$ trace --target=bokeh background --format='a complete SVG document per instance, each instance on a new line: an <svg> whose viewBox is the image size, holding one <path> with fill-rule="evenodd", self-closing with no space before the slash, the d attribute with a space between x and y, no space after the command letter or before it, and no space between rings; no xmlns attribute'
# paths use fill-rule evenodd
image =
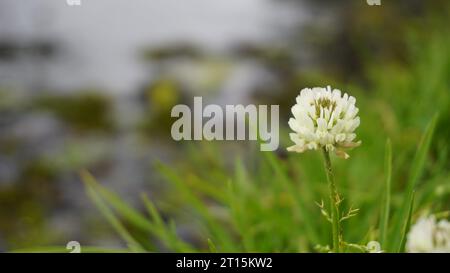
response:
<svg viewBox="0 0 450 273"><path fill-rule="evenodd" d="M81 6L69 6L64 0L0 0L0 251L64 244L75 239L85 245L120 247L124 245L87 196L79 174L79 170L88 169L101 184L114 191L138 209L142 207L139 196L144 191L169 216L178 221L178 233L188 241L202 245L193 223L184 211L187 204L155 168L155 162L164 162L195 188L197 177L214 183L234 172L235 157L241 157L251 171L258 172L262 166L257 164L260 153L256 145L248 142L178 143L170 138L171 107L179 103L192 104L194 96L204 96L204 104L280 104L282 145L275 155L281 160L288 158L284 148L289 145L287 123L295 96L304 87L332 85L356 96L362 120L359 136L364 145L352 152L352 162L337 162L338 176L342 177L343 190L367 214L377 214L377 207L367 204L379 198L379 182L383 176L384 143L389 136L394 146L395 192L402 193L410 162L425 127L435 113L439 112L439 120L427 161L421 201L430 210L448 210L450 188L448 151L450 107L450 9L448 1L381 0L381 6L370 6L363 0L348 1L238 0L217 1L199 0L81 0ZM305 164L293 176L316 184L323 180L320 160L314 154L295 159ZM312 211L321 194L321 188L309 197ZM361 229L368 228L375 221L363 215ZM349 236L362 236L362 231ZM213 206L220 215L220 206ZM300 239L302 246L309 245ZM205 202L214 203L206 197Z"/></svg>

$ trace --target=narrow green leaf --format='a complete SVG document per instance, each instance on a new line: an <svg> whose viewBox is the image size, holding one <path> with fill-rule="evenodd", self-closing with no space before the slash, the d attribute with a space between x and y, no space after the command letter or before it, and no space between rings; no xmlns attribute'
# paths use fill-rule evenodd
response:
<svg viewBox="0 0 450 273"><path fill-rule="evenodd" d="M212 240L208 238L208 240L207 240L209 248L211 253L217 253L217 251L216 247L212 241Z"/></svg>
<svg viewBox="0 0 450 273"><path fill-rule="evenodd" d="M145 252L144 248L133 238L107 205L104 202L94 189L95 179L86 171L82 171L81 174L82 180L84 181L86 190L88 195L99 210L106 219L116 231L124 240L128 245L130 249L136 252Z"/></svg>
<svg viewBox="0 0 450 273"><path fill-rule="evenodd" d="M386 143L385 154L385 186L384 203L383 208L381 212L380 224L379 231L380 229L379 241L383 247L386 240L388 224L389 220L390 208L391 190L392 170L392 146L389 138Z"/></svg>
<svg viewBox="0 0 450 273"><path fill-rule="evenodd" d="M213 183L208 182L210 181L205 181L200 178L197 176L193 176L191 177L190 178L190 184L189 184L192 189L199 192L220 202L225 205L226 201L226 196L222 190Z"/></svg>
<svg viewBox="0 0 450 273"><path fill-rule="evenodd" d="M99 193L101 197L107 201L109 205L113 207L123 218L136 227L149 232L154 232L154 225L142 214L135 209L130 206L126 203L116 194L112 192L106 188L102 186L94 180L92 184L95 190Z"/></svg>
<svg viewBox="0 0 450 273"><path fill-rule="evenodd" d="M251 218L247 214L249 210L253 210L249 208L249 203L246 201L249 193L256 193L255 189L251 188L252 184L249 181L249 177L241 160L237 159L235 163L235 175L234 184L230 183L228 186L228 197L230 209L234 226L240 235L241 241L245 251L251 251L255 249L254 234L252 234L254 226L249 219Z"/></svg>
<svg viewBox="0 0 450 273"><path fill-rule="evenodd" d="M414 158L412 166L411 175L407 187L407 195L408 199L406 200L410 200L416 185L418 181L421 177L423 173L425 164L429 149L430 148L434 132L438 120L438 116L436 113L428 125L426 130L420 142L418 150ZM403 207L407 208L408 201L406 201Z"/></svg>
<svg viewBox="0 0 450 273"><path fill-rule="evenodd" d="M142 193L141 195L141 199L142 199L144 204L147 209L148 212L152 218L153 222L158 226L160 226L164 225L162 218L159 213L155 206L147 196L146 194Z"/></svg>
<svg viewBox="0 0 450 273"><path fill-rule="evenodd" d="M398 249L399 254L400 253L404 252L405 248L406 241L407 235L409 231L411 223L411 220L413 212L414 204L414 200L415 192L413 192L411 199L409 203L409 207L407 219L405 224L404 227L401 238L400 245Z"/></svg>
<svg viewBox="0 0 450 273"><path fill-rule="evenodd" d="M154 205L148 197L144 194L142 194L141 197L145 206L147 209L153 221L154 225L155 235L169 248L176 252L196 252L189 244L185 243L182 239L177 236L176 230L172 232L171 228L166 225L158 211Z"/></svg>

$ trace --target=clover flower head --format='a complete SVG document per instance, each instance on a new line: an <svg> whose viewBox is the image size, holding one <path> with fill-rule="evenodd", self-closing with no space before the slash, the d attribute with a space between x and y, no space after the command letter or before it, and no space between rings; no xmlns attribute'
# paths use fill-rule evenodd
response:
<svg viewBox="0 0 450 273"><path fill-rule="evenodd" d="M344 150L361 145L360 141L355 142L356 135L354 131L360 124L360 119L357 115L359 110L355 105L356 99L346 93L342 95L341 91L337 89L331 90L330 85L326 88L318 87L302 89L296 99L296 103L291 109L293 116L289 121L289 126L294 132L289 135L295 145L288 147L288 151L301 153L307 150L315 150L320 148L324 148L328 151L334 151L338 156L346 159L350 156Z"/></svg>
<svg viewBox="0 0 450 273"><path fill-rule="evenodd" d="M445 253L450 252L450 222L444 219L437 222L435 217L432 215L428 217L422 216L410 230L407 236L407 241L406 248L407 252L414 253L422 252L431 253Z"/></svg>

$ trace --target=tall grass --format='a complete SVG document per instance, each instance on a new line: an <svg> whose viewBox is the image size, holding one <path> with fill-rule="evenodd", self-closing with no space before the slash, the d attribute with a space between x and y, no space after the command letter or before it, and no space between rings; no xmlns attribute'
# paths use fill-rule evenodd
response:
<svg viewBox="0 0 450 273"><path fill-rule="evenodd" d="M172 186L183 207L183 212L194 222L197 229L195 235L201 242L187 240L178 234L175 224L172 220L165 220L153 203L144 195L143 200L148 215L126 204L118 196L102 186L87 172L82 173L88 194L105 218L123 239L131 251L148 251L203 252L207 251L232 252L240 251L253 252L291 252L314 251L316 245L330 245L330 232L327 224L320 216L320 210L314 204L313 200L326 184L322 181L317 184L310 185L308 181L300 178L293 171L298 170L298 155L287 161L277 158L273 153L265 152L256 172L250 172L240 159L235 161L235 175L225 176L223 181L212 181L195 176L183 176L164 164L158 163L157 168ZM364 244L371 240L380 240L385 251L403 251L406 237L414 212L413 200L415 185L409 187L401 199L405 200L394 217L389 217L390 205L390 177L385 184L381 182L385 200L376 199L370 202L371 210L367 212L362 211L347 227L345 236L349 238L359 237L358 244ZM417 164L417 160L422 162L428 153L432 134L436 123L436 116L425 131L421 144L417 150L409 181L417 182L420 178L417 174L423 172L424 164ZM155 244L142 243L130 233L125 226L149 234L144 238L150 238ZM389 142L386 149L386 167L391 168L391 150ZM375 224L365 230L355 228L362 220ZM377 219L381 214L367 215L372 210L383 211L381 219ZM403 204L406 204L406 214L403 216ZM380 230L374 225L380 220ZM361 182L371 178L360 177ZM346 251L355 251L353 247Z"/></svg>

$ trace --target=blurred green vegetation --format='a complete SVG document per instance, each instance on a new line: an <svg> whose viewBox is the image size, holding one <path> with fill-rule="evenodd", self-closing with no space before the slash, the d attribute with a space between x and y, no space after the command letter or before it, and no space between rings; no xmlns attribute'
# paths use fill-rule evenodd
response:
<svg viewBox="0 0 450 273"><path fill-rule="evenodd" d="M114 120L112 114L112 103L109 98L98 91L89 91L81 90L75 95L61 95L51 94L39 96L33 103L37 110L50 112L59 118L72 128L77 131L81 132L86 131L97 131L110 132L114 130Z"/></svg>

